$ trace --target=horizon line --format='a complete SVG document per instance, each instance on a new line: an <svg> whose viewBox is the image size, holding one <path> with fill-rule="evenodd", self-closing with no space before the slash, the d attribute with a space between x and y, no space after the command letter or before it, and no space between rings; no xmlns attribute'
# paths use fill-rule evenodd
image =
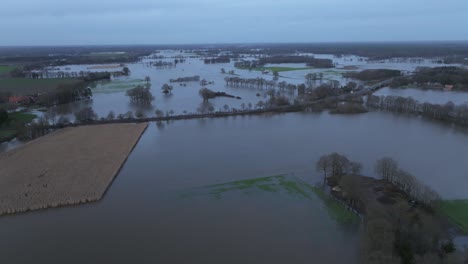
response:
<svg viewBox="0 0 468 264"><path fill-rule="evenodd" d="M194 45L192 46L207 45L260 45L291 44L411 44L411 43L415 44L420 43L420 44L427 43L462 43L466 42L468 45L468 39L464 40L406 40L370 41L327 41L305 42L229 42L207 43L166 43L126 44L48 44L26 45L21 44L15 45L1 45L0 43L0 48L19 47L87 47L110 46L187 46Z"/></svg>

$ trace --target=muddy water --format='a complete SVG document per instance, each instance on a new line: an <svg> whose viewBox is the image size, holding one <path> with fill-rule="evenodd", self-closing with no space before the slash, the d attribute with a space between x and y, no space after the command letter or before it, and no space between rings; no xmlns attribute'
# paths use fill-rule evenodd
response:
<svg viewBox="0 0 468 264"><path fill-rule="evenodd" d="M260 193L255 195L235 194L216 199L210 196L185 197L185 192L204 186L263 176L269 176L287 173L310 183L318 182L322 178L315 172L314 163L320 155L334 151L347 154L349 158L364 163L364 174L373 175L374 161L383 156L392 156L403 167L434 188L445 198L467 198L465 188L468 184L468 149L464 143L467 139L467 131L411 117L397 116L385 113L371 113L353 116L334 116L326 114L295 113L265 117L248 117L179 121L157 127L151 124L106 195L100 202L76 207L54 209L0 218L0 263L74 263L99 262L126 263L132 262L189 263L306 263L318 258L324 263L351 263L356 261L358 230L334 221L319 198L305 199L274 193Z"/></svg>

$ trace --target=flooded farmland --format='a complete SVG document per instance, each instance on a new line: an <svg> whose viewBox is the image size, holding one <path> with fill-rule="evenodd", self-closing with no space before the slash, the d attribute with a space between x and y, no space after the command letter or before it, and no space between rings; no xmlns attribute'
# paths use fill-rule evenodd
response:
<svg viewBox="0 0 468 264"><path fill-rule="evenodd" d="M257 188L252 193L234 192L218 197L203 193L193 196L185 195L203 187L277 175L289 175L312 186L322 181L322 177L315 169L315 162L323 154L339 152L363 164L363 175L375 176L374 167L376 160L385 156L395 158L400 166L437 191L445 199L468 198L465 188L468 184L468 147L464 147L468 137L466 129L416 117L379 112L372 112L360 115L334 115L324 113L293 113L276 115L252 116L151 123L102 201L81 206L41 211L0 218L0 262L11 263L51 262L84 263L89 259L115 263L144 262L241 263L308 263L316 258L326 263L357 263L360 226L345 224L333 218L323 200L312 192L306 198L283 192L274 192ZM90 105L101 118L113 110L117 115L141 109L150 117L158 109L177 113L196 112L202 101L198 93L201 87L198 82L189 82L184 87L175 82L172 94L161 94L161 86L170 79L197 75L213 83L208 88L241 97L237 99L221 97L209 100L216 110L226 105L238 109L266 98L266 90L226 87L221 69L232 70L242 78L272 78L271 74L234 68L233 63L208 65L198 58L187 58L186 62L169 69L156 69L146 65L148 58L128 66L132 75L98 83L92 86L94 94L91 101L80 102L54 107L58 115L73 117L73 113ZM355 66L359 69L396 67L410 72L420 65L432 65L430 61L414 63L380 62L365 62L356 57L332 58L340 66ZM391 90L384 88L377 95L410 96L420 101L433 100L464 102L466 94L447 93L447 97L431 91ZM151 78L151 91L156 97L152 107L144 108L131 104L124 91L142 82L147 75ZM333 70L313 69L280 72L279 80L296 84L303 83L305 74L312 72L324 72L324 81L332 80L347 81L341 74L347 70L338 68ZM85 71L90 65L69 65L60 70ZM178 52L164 51L165 60L170 61ZM17 141L3 145L1 151L16 147ZM282 67L304 67L304 64L289 64ZM21 254L26 247L29 254Z"/></svg>

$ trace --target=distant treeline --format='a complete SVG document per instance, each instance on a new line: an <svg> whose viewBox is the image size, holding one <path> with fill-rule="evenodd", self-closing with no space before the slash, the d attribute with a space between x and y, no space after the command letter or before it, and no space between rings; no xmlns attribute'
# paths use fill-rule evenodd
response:
<svg viewBox="0 0 468 264"><path fill-rule="evenodd" d="M401 57L403 58L416 57L432 58L437 57L442 57L447 62L468 63L463 59L468 57L468 42L460 42L401 42L397 43L393 42L383 43L300 43L278 44L255 44L238 47L226 45L223 49L231 51L234 54L255 54L262 53L266 55L289 54L294 54L298 52L305 53L344 55L356 55L370 58L372 60L377 60Z"/></svg>
<svg viewBox="0 0 468 264"><path fill-rule="evenodd" d="M449 102L443 105L440 104L422 103L410 97L386 96L381 96L369 95L367 101L367 106L369 107L392 112L416 114L426 117L443 121L447 121L464 126L468 125L468 104L456 105L452 102Z"/></svg>
<svg viewBox="0 0 468 264"><path fill-rule="evenodd" d="M251 69L249 70L262 66L258 63L260 62L257 60L249 61L251 60L242 60L234 63L234 65L236 68L243 69Z"/></svg>
<svg viewBox="0 0 468 264"><path fill-rule="evenodd" d="M252 44L239 46L234 44L219 44L207 50L205 45L198 44L182 45L146 45L124 46L97 46L41 47L0 47L0 63L17 61L27 62L36 61L40 57L46 60L54 60L71 57L73 53L77 56L98 52L126 52L129 59L141 56L146 56L157 50L175 49L176 50L187 50L193 53L199 53L202 49L204 54L210 54L214 57L221 52L229 51L232 58L238 57L244 54L257 54L262 53L267 55L294 54L298 52L307 53L323 54L346 55L356 55L370 58L371 59L384 59L400 57L421 57L428 58L441 57L445 62L468 63L464 58L468 58L468 42L464 41L445 42L398 42L376 43L292 43L270 44ZM70 60L65 64L71 64Z"/></svg>
<svg viewBox="0 0 468 264"><path fill-rule="evenodd" d="M196 75L197 76L185 77L180 77L176 79L170 79L171 84L172 83L177 82L196 82L200 81L200 76Z"/></svg>
<svg viewBox="0 0 468 264"><path fill-rule="evenodd" d="M293 63L305 63L307 66L319 68L333 68L334 66L333 61L330 59L318 59L313 57L307 56L273 56L271 57L260 58L259 60L259 64L261 65L270 64Z"/></svg>
<svg viewBox="0 0 468 264"><path fill-rule="evenodd" d="M87 71L73 72L55 71L57 72L41 71L34 71L30 72L24 71L18 69L11 73L11 77L18 78L41 79L49 79L72 78L77 78L81 79L85 81L94 81L99 80L110 79L112 74L116 73L104 72L93 72Z"/></svg>
<svg viewBox="0 0 468 264"><path fill-rule="evenodd" d="M154 47L141 45L131 46L75 46L61 47L53 46L31 47L0 47L0 62L4 63L23 64L28 64L35 63L40 64L39 68L47 66L55 66L77 64L91 64L114 63L123 63L136 62L140 56L147 56L154 52ZM121 53L112 53L114 52L123 52Z"/></svg>
<svg viewBox="0 0 468 264"><path fill-rule="evenodd" d="M333 61L329 59L317 59L313 57L309 56L274 56L270 57L264 57L257 60L242 60L234 63L235 68L248 69L252 69L263 66L266 64L272 64L293 63L305 63L308 67L323 68L333 68L334 66Z"/></svg>
<svg viewBox="0 0 468 264"><path fill-rule="evenodd" d="M344 78L349 78L356 79L362 81L368 81L383 80L401 76L401 71L397 70L383 69L368 69L370 70L365 70L358 72L348 72L343 74Z"/></svg>
<svg viewBox="0 0 468 264"><path fill-rule="evenodd" d="M413 84L424 85L430 84L436 87L439 85L445 86L446 85L454 85L453 89L460 90L468 90L468 70L463 68L455 67L438 67L434 68L422 67L418 67L412 75L408 76L404 76L394 79L390 86L393 87L397 87L409 85Z"/></svg>
<svg viewBox="0 0 468 264"><path fill-rule="evenodd" d="M230 62L230 58L227 56L219 56L221 57L209 58L204 59L204 63L207 64L225 63L229 63Z"/></svg>
<svg viewBox="0 0 468 264"><path fill-rule="evenodd" d="M158 69L164 69L176 67L176 63L171 61L163 61L159 60L161 61L150 62L149 65Z"/></svg>

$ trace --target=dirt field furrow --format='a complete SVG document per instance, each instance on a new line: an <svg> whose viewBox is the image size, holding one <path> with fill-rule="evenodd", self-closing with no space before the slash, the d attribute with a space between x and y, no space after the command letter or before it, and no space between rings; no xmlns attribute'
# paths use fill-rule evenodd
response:
<svg viewBox="0 0 468 264"><path fill-rule="evenodd" d="M100 200L146 128L148 123L140 124L113 124L75 127L62 129L50 134L27 143L16 149L0 154L0 215L15 213L45 208L76 204Z"/></svg>

